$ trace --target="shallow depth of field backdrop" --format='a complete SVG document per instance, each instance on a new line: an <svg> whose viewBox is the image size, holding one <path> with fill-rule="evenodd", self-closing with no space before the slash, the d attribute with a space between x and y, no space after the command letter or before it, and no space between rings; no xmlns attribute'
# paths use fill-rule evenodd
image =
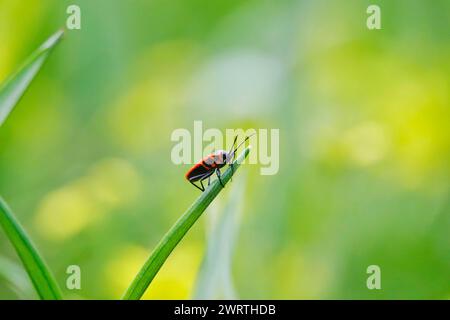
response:
<svg viewBox="0 0 450 320"><path fill-rule="evenodd" d="M203 120L204 128L280 128L280 172L273 176L261 176L257 165L245 165L175 250L147 292L144 298L238 297L243 298L369 298L450 298L450 205L449 194L450 132L449 85L450 63L450 1L283 1L187 0L120 1L0 0L0 81L4 80L41 43L65 23L67 5L75 3L82 8L82 30L67 32L33 84L0 131L0 194L8 201L46 259L68 298L119 298L156 243L200 192L183 179L188 166L175 166L170 159L172 131L177 128L193 129L193 120ZM0 298L34 297L7 237L0 231L0 267L12 272L22 286L21 293L0 275ZM207 247L208 227L226 210L236 211L216 252L213 269L221 270L212 282L200 271L203 283L199 286L199 270ZM66 268L73 263L82 267L82 289L70 291L65 288ZM382 30L369 31L366 26L368 4L379 4L382 11ZM373 264L381 266L382 290L368 290L366 268Z"/></svg>

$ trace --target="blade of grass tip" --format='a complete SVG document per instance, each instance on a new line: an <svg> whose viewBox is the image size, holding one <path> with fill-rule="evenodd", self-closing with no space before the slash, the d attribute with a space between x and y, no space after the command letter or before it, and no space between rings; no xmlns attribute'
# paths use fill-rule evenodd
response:
<svg viewBox="0 0 450 320"><path fill-rule="evenodd" d="M223 188L217 178L183 214L167 233L163 237L134 279L125 293L122 299L135 300L140 299L170 254L188 231ZM250 151L250 146L244 150L233 164L233 171L230 166L222 175L222 181L225 186L248 155Z"/></svg>
<svg viewBox="0 0 450 320"><path fill-rule="evenodd" d="M54 34L37 49L26 61L18 71L14 74L4 83L0 89L0 126L4 123L10 113L23 95L49 55L51 51L59 41L63 34L63 29Z"/></svg>
<svg viewBox="0 0 450 320"><path fill-rule="evenodd" d="M61 292L49 269L21 225L17 220L9 207L4 200L0 196L0 224L14 247L22 262L38 294L41 299L50 300L61 299Z"/></svg>

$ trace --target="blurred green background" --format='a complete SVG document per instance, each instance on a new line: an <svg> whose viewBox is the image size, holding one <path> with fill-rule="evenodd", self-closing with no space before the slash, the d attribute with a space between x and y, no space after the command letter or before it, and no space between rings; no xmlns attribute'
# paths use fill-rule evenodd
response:
<svg viewBox="0 0 450 320"><path fill-rule="evenodd" d="M242 167L235 178L182 241L147 292L144 298L234 297L252 299L331 299L450 298L450 201L449 197L450 131L449 87L450 61L450 1L374 1L178 0L122 1L0 0L0 81L4 81L36 47L65 23L68 4L79 4L82 15L82 30L69 30L33 84L0 131L0 194L8 201L46 259L64 289L67 265L80 265L82 290L63 290L68 299L119 298L156 243L200 193L183 178L189 166L175 166L170 159L172 131L177 128L192 129L194 120L203 120L204 128L280 128L280 172L273 176L261 176L257 164ZM0 299L33 298L32 289L8 240L0 233ZM368 31L366 9L371 3L381 6L382 30ZM367 290L367 266L375 264L381 266L382 290ZM213 228L223 228L220 239L210 240Z"/></svg>

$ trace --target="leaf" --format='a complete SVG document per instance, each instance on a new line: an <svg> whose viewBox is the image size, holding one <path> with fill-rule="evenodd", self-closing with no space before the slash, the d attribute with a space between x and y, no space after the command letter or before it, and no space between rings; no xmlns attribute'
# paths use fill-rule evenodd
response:
<svg viewBox="0 0 450 320"><path fill-rule="evenodd" d="M0 196L0 224L14 247L22 262L40 298L48 300L61 299L61 295L60 290L49 269L21 225L16 219L13 213L4 200Z"/></svg>
<svg viewBox="0 0 450 320"><path fill-rule="evenodd" d="M183 214L167 233L163 237L141 269L134 279L122 298L123 299L135 300L140 299L170 254L192 226L211 203L223 188L216 179ZM250 152L250 148L246 148L233 164L233 171L230 166L222 175L222 180L225 185L230 179Z"/></svg>
<svg viewBox="0 0 450 320"><path fill-rule="evenodd" d="M4 200L0 196L0 223L19 256L37 292L41 299L61 299L61 295L60 290L50 271L26 233ZM61 30L54 34L31 55L25 63L13 76L8 79L0 89L0 126L2 125L22 96L48 57L51 51L61 38L63 31Z"/></svg>
<svg viewBox="0 0 450 320"><path fill-rule="evenodd" d="M36 75L48 57L51 51L59 41L64 33L60 30L53 35L30 56L21 68L6 81L0 89L0 126L3 124L11 112L25 92Z"/></svg>
<svg viewBox="0 0 450 320"><path fill-rule="evenodd" d="M244 191L245 179L239 179L235 184L226 205L219 216L210 215L217 212L209 212L208 215L212 223L208 233L208 245L197 278L194 294L194 299L237 299L233 284L232 275L232 260L237 236L244 198Z"/></svg>

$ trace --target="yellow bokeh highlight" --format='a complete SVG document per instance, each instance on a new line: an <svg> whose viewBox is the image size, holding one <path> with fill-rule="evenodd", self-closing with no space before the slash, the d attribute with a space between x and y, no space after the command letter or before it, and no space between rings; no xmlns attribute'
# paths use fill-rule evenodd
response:
<svg viewBox="0 0 450 320"><path fill-rule="evenodd" d="M193 288L200 262L202 251L201 245L194 243L186 243L178 246L164 264L145 293L142 299L189 299ZM107 288L113 293L115 297L121 297L129 285L151 253L151 249L147 249L136 245L127 245L117 250L115 255L106 265L104 271L105 277L104 281Z"/></svg>
<svg viewBox="0 0 450 320"><path fill-rule="evenodd" d="M126 161L121 159L110 158L100 161L93 166L86 175L46 195L41 202L38 209L35 220L36 226L43 236L51 240L63 240L72 237L85 228L93 223L102 219L104 214L118 207L134 201L137 196L139 191L140 179L133 166Z"/></svg>
<svg viewBox="0 0 450 320"><path fill-rule="evenodd" d="M389 147L389 139L385 129L381 124L373 122L366 122L353 127L346 132L344 134L343 142L346 148L349 158L355 163L362 166L372 165L380 161L384 158Z"/></svg>
<svg viewBox="0 0 450 320"><path fill-rule="evenodd" d="M416 62L400 56L395 52L367 56L358 50L360 43L355 42L336 46L311 60L311 91L321 107L312 114L311 130L309 134L312 138L311 149L312 156L338 169L347 166L353 166L374 172L384 179L401 188L435 190L440 192L447 188L444 184L437 184L435 180L441 180L442 175L448 174L447 154L450 149L450 132L447 128L450 116L448 88L448 80L440 70L420 67Z"/></svg>
<svg viewBox="0 0 450 320"><path fill-rule="evenodd" d="M102 203L106 206L114 207L125 204L134 200L140 191L141 182L140 177L133 166L125 160L116 158L110 158L101 161L95 164L90 171L88 175L84 180L85 185L92 195L96 202Z"/></svg>
<svg viewBox="0 0 450 320"><path fill-rule="evenodd" d="M276 276L280 288L283 288L284 291L293 293L296 299L320 299L327 290L332 282L332 271L330 268L331 264L324 260L320 259L320 255L309 255L304 253L300 253L298 249L291 247L280 252L274 262L272 271ZM287 295L282 294L279 298L288 299Z"/></svg>
<svg viewBox="0 0 450 320"><path fill-rule="evenodd" d="M45 236L50 239L57 240L61 240L72 236L77 233L89 224L99 211L89 198L89 196L81 185L73 185L64 187L59 190L49 193L42 201L36 217L36 225L39 231Z"/></svg>

